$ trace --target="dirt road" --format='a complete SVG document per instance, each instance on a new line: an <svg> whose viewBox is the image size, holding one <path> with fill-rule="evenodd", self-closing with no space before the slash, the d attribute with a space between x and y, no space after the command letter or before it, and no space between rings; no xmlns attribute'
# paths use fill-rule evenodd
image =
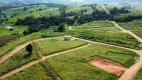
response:
<svg viewBox="0 0 142 80"><path fill-rule="evenodd" d="M22 49L27 46L27 45L32 43L35 42L43 40L52 39L59 38L57 37L53 38L47 38L39 39L27 42L27 43L20 45L15 48L11 51L7 53L3 56L0 58L0 64L10 57L15 54Z"/></svg>
<svg viewBox="0 0 142 80"><path fill-rule="evenodd" d="M109 13L109 11L104 7L106 6L101 6L102 8L103 10L104 8L104 12L105 10L108 15Z"/></svg>
<svg viewBox="0 0 142 80"><path fill-rule="evenodd" d="M117 24L116 22L112 21L111 21L114 25L124 32L130 34L131 35L141 43L142 43L142 39L138 36L132 32L128 30L124 29Z"/></svg>
<svg viewBox="0 0 142 80"><path fill-rule="evenodd" d="M135 78L139 70L141 69L142 65L142 50L138 51L133 51L140 55L140 59L137 61L137 63L130 67L119 79L120 80L135 80ZM112 21L111 21L115 26L122 30L122 31L131 35L141 43L142 43L142 39L138 36L132 32L125 29L124 29L117 24L116 22Z"/></svg>
<svg viewBox="0 0 142 80"><path fill-rule="evenodd" d="M141 69L142 65L142 49L141 51L137 51L137 52L140 56L140 58L138 62L132 66L126 71L125 72L118 80L135 80L137 74L140 69Z"/></svg>
<svg viewBox="0 0 142 80"><path fill-rule="evenodd" d="M77 50L88 46L92 44L88 44L77 48L76 48L69 50L57 53L47 56L45 56L40 59L33 61L29 63L27 63L27 64L22 66L7 73L1 76L0 75L0 79L3 79L14 74L23 70L35 64L45 60L52 57L63 54L69 52Z"/></svg>

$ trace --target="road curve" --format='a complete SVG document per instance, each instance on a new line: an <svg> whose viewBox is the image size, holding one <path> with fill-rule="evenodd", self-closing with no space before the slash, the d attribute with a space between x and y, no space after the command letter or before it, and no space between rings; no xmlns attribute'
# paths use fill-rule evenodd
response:
<svg viewBox="0 0 142 80"><path fill-rule="evenodd" d="M136 63L132 66L126 71L124 73L118 80L135 80L136 76L138 72L141 68L142 64L142 49L141 51L137 51L137 52L140 56L140 58L137 63Z"/></svg>
<svg viewBox="0 0 142 80"><path fill-rule="evenodd" d="M106 8L106 7L102 5L103 6L101 6L103 10L104 8L104 10L108 15L109 13L109 12Z"/></svg>
<svg viewBox="0 0 142 80"><path fill-rule="evenodd" d="M114 25L124 32L130 34L131 35L141 43L142 43L142 39L138 36L132 32L128 30L124 29L117 24L116 22L112 21L111 21Z"/></svg>
<svg viewBox="0 0 142 80"><path fill-rule="evenodd" d="M18 46L11 51L7 53L3 56L0 58L0 64L10 57L15 54L22 49L27 46L27 45L32 43L35 42L43 40L52 39L59 38L57 37L53 38L44 38L31 41L28 42Z"/></svg>
<svg viewBox="0 0 142 80"><path fill-rule="evenodd" d="M133 51L136 53L140 55L140 59L132 66L126 71L124 73L118 80L135 80L137 74L140 69L141 69L142 65L142 50L138 50L140 51ZM142 39L138 36L132 32L125 29L124 29L117 24L116 22L112 21L111 21L115 26L122 30L122 31L131 35L136 39L138 40L138 42L142 43Z"/></svg>
<svg viewBox="0 0 142 80"><path fill-rule="evenodd" d="M35 64L45 60L52 57L63 54L69 52L77 50L88 46L92 44L88 44L77 48L76 48L69 50L61 52L56 53L51 55L42 57L42 58L28 63L24 65L9 72L1 76L0 75L0 79L3 79L12 75L25 69Z"/></svg>

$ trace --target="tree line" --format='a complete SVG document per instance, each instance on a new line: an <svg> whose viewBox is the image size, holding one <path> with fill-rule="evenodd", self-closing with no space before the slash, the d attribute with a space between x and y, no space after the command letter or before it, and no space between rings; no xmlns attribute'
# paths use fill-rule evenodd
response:
<svg viewBox="0 0 142 80"><path fill-rule="evenodd" d="M90 14L83 14L87 12L87 11L88 10L84 9L77 13L70 11L72 12L66 13L66 8L68 7L64 6L63 6L59 8L60 14L59 16L54 16L50 15L49 17L41 17L36 19L32 17L27 17L24 19L18 19L16 23L14 24L17 25L25 25L29 26L28 29L28 31L25 31L24 34L29 34L33 32L36 32L43 28L50 28L52 26L59 26L57 31L62 31L60 32L65 31L65 26L62 24L73 25L77 25L74 23L80 24L78 25L90 22L97 20L109 20L120 21L124 22L133 20L134 19L141 18L142 16L128 16L121 18L115 16L117 16L121 13L126 14L124 13L129 13L129 11L127 9L123 8L119 9L115 7L111 10L110 9L110 14L108 14L104 11L99 10L95 7L98 5L89 5L93 10L94 11Z"/></svg>

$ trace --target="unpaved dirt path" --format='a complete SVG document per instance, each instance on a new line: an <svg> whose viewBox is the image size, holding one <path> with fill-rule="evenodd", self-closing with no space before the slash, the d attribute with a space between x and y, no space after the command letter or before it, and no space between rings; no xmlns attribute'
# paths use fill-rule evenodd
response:
<svg viewBox="0 0 142 80"><path fill-rule="evenodd" d="M118 80L135 80L137 74L140 69L141 69L142 65L142 49L141 51L137 51L137 52L140 56L140 58L138 62L132 66L126 71L125 72Z"/></svg>
<svg viewBox="0 0 142 80"><path fill-rule="evenodd" d="M142 65L142 50L138 51L133 51L140 55L140 59L135 63L137 64L135 64L128 69L119 79L120 80L135 80L135 78L139 70L141 69ZM112 21L111 21L115 26L122 30L122 31L131 35L141 43L142 43L142 39L138 36L132 32L128 30L124 29L117 24L116 22Z"/></svg>
<svg viewBox="0 0 142 80"><path fill-rule="evenodd" d="M142 50L136 50L128 48L118 46L114 45L107 44L98 42L91 41L89 40L81 39L77 38L77 39L85 41L92 43L105 45L114 47L128 50L132 51L138 54L139 56L140 54L140 57L138 61L132 66L127 70L126 69L126 73L125 71L124 74L118 79L121 80L135 80L137 74L140 69L141 69L142 65Z"/></svg>
<svg viewBox="0 0 142 80"><path fill-rule="evenodd" d="M47 38L39 39L31 41L28 42L18 46L11 51L7 53L3 56L0 58L0 64L10 57L15 54L19 51L25 47L29 44L31 44L31 43L43 40L52 39L59 38L57 37L53 38Z"/></svg>
<svg viewBox="0 0 142 80"><path fill-rule="evenodd" d="M131 35L141 43L142 43L142 39L138 36L132 32L128 30L124 29L117 24L116 22L112 21L111 21L114 25L124 32L130 34Z"/></svg>
<svg viewBox="0 0 142 80"><path fill-rule="evenodd" d="M92 44L88 44L77 48L76 48L69 50L57 53L47 56L45 56L40 59L27 63L27 64L13 70L1 76L0 75L0 79L3 79L14 74L23 70L35 64L45 60L52 57L63 54L69 52L70 52L81 49L82 48L86 47Z"/></svg>
<svg viewBox="0 0 142 80"><path fill-rule="evenodd" d="M102 5L101 7L102 7L103 10L104 8L104 12L105 10L108 15L109 13L109 12L106 8L106 7Z"/></svg>
<svg viewBox="0 0 142 80"><path fill-rule="evenodd" d="M109 46L115 47L118 48L129 50L135 52L137 52L137 50L124 47L113 45L104 43L91 41L89 40L84 39L76 38L77 39L88 42L98 44Z"/></svg>

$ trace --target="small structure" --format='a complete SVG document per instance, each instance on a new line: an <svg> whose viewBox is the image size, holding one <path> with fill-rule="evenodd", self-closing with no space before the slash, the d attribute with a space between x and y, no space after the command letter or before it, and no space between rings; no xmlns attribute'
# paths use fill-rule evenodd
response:
<svg viewBox="0 0 142 80"><path fill-rule="evenodd" d="M64 41L71 41L72 39L72 37L70 36L64 36L63 39L64 37Z"/></svg>
<svg viewBox="0 0 142 80"><path fill-rule="evenodd" d="M5 27L8 29L13 29L13 27L9 26Z"/></svg>

